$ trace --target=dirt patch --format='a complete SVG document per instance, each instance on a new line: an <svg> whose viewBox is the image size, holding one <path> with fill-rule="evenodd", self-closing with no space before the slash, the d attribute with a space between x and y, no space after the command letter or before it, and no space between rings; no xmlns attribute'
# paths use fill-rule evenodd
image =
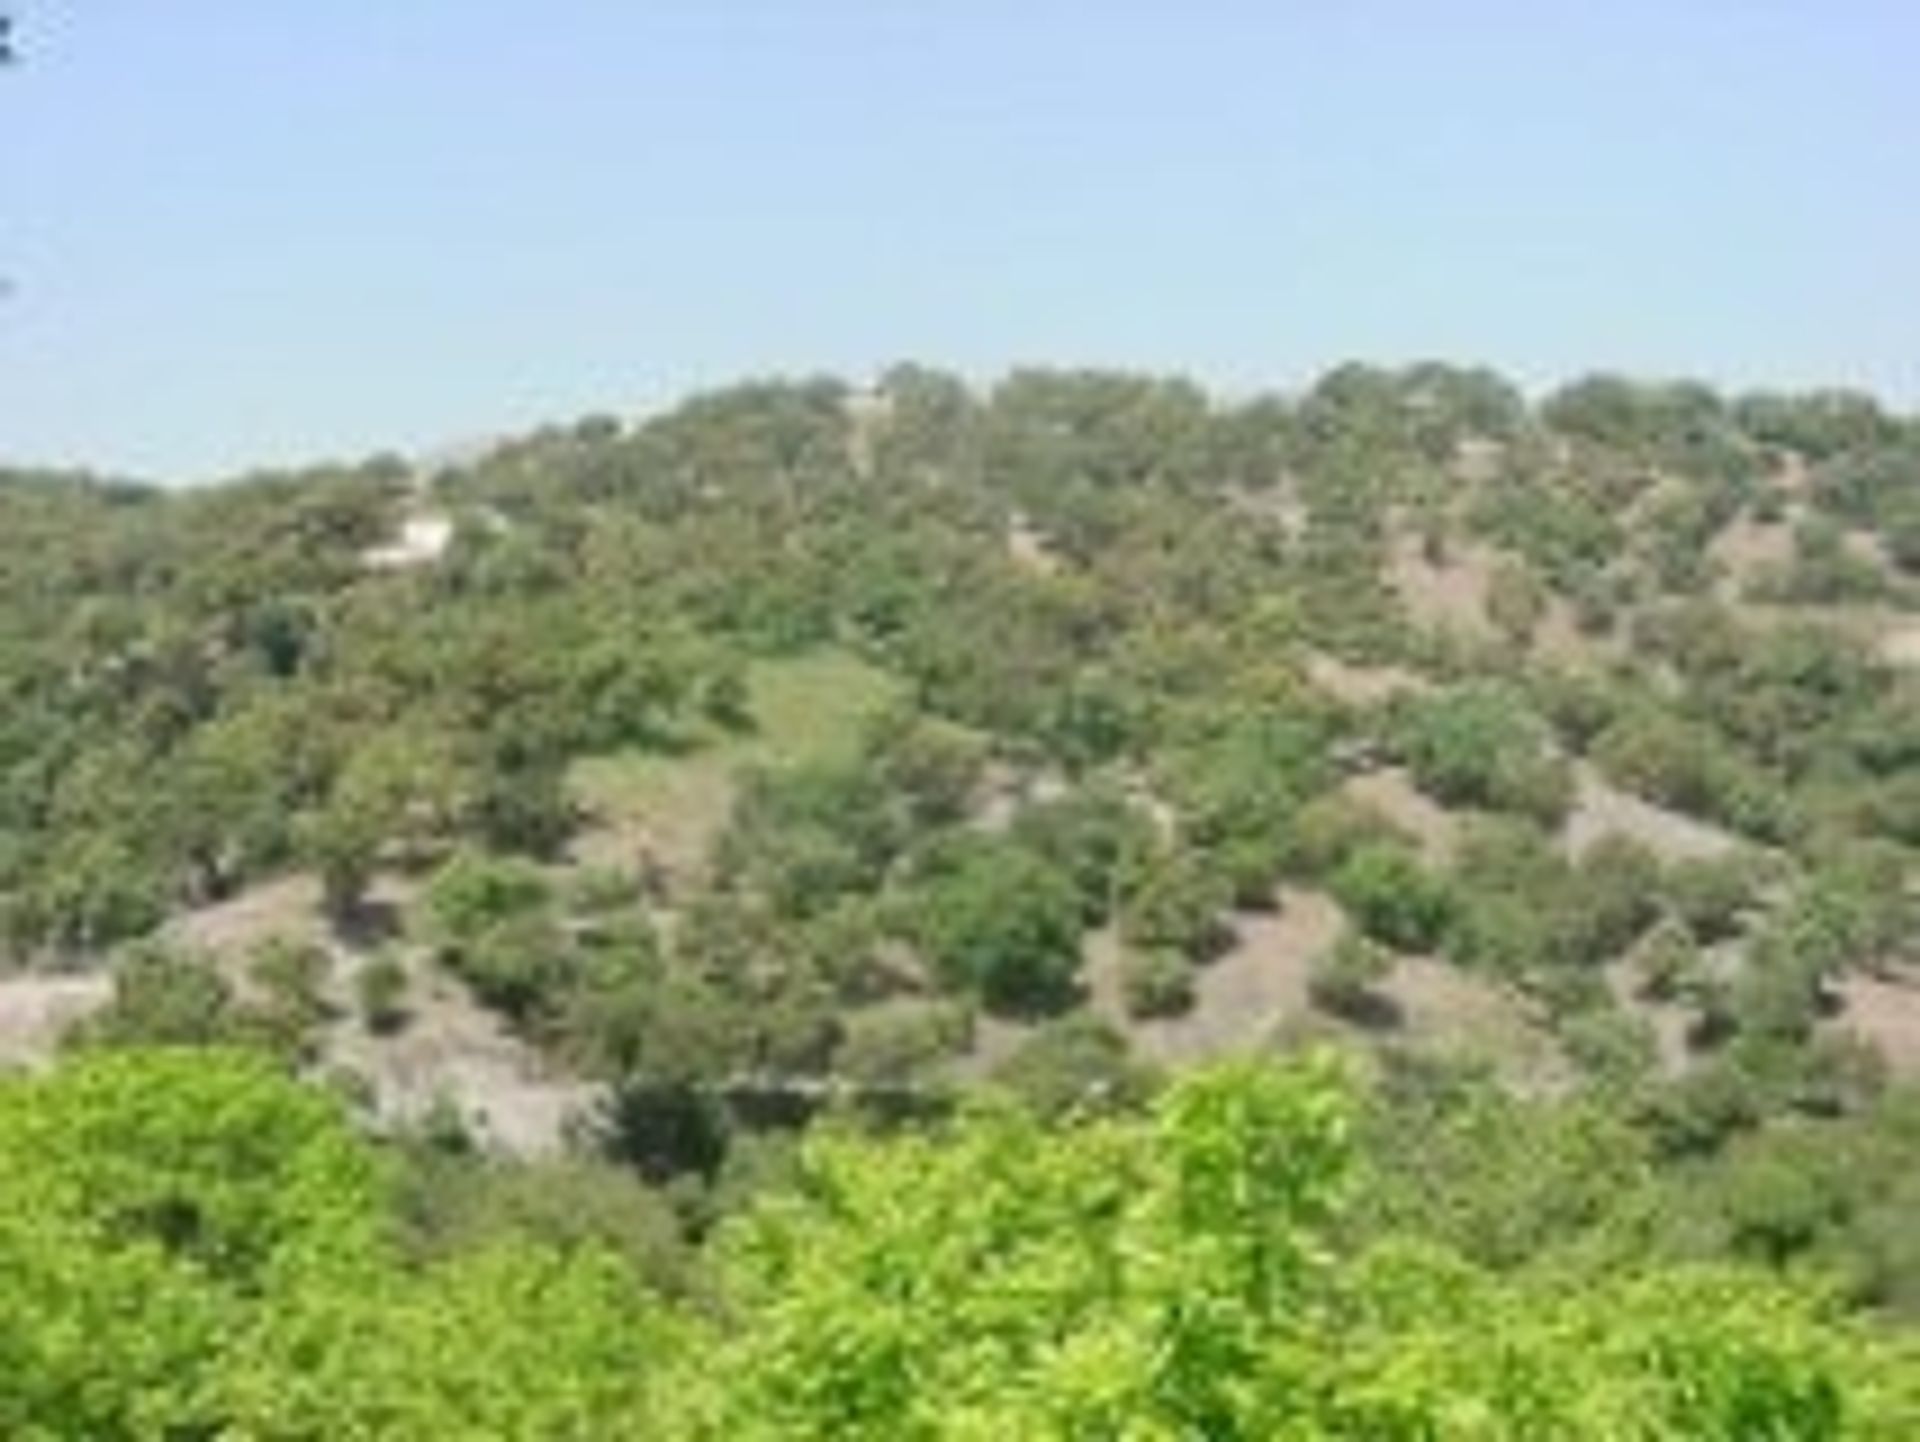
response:
<svg viewBox="0 0 1920 1442"><path fill-rule="evenodd" d="M1289 477L1283 477L1272 486L1259 488L1239 486L1229 488L1222 493L1227 503L1244 514L1279 528L1289 540L1297 540L1305 535L1310 524L1310 510L1299 496L1297 484Z"/></svg>
<svg viewBox="0 0 1920 1442"><path fill-rule="evenodd" d="M157 937L162 943L218 957L239 957L274 938L296 941L328 941L327 929L321 915L321 889L316 878L309 875L293 875L261 883L224 900L180 914L163 925Z"/></svg>
<svg viewBox="0 0 1920 1442"><path fill-rule="evenodd" d="M1431 683L1415 672L1396 666L1366 666L1350 664L1324 652L1310 650L1305 657L1306 675L1311 684L1336 700L1350 706L1372 706L1402 694L1420 694L1432 690Z"/></svg>
<svg viewBox="0 0 1920 1442"><path fill-rule="evenodd" d="M0 1069L41 1066L51 1060L66 1029L106 1003L111 995L111 979L103 973L80 975L34 974L0 977Z"/></svg>
<svg viewBox="0 0 1920 1442"><path fill-rule="evenodd" d="M1550 1039L1530 1020L1521 1002L1509 992L1443 960L1424 956L1402 957L1380 989L1400 1015L1396 1033L1428 1050L1483 1060L1513 1084L1534 1092L1564 1083L1566 1068Z"/></svg>
<svg viewBox="0 0 1920 1442"><path fill-rule="evenodd" d="M1099 933L1089 941L1085 975L1093 1010L1129 1033L1139 1054L1162 1065L1189 1064L1222 1055L1255 1050L1267 1042L1280 1021L1307 1012L1306 978L1309 960L1331 946L1344 924L1338 907L1326 895L1283 887L1276 912L1237 917L1237 940L1229 951L1197 971L1195 1006L1181 1017L1136 1022L1126 1018L1119 987L1120 946L1110 932Z"/></svg>
<svg viewBox="0 0 1920 1442"><path fill-rule="evenodd" d="M1026 1043L1039 1032L1038 1024L1027 1021L995 1016L983 1012L975 1018L967 1049L952 1061L946 1072L954 1082L966 1084L983 1082L1014 1057Z"/></svg>
<svg viewBox="0 0 1920 1442"><path fill-rule="evenodd" d="M1879 645L1881 654L1888 663L1896 666L1920 668L1920 618L1905 618L1891 625L1881 636Z"/></svg>
<svg viewBox="0 0 1920 1442"><path fill-rule="evenodd" d="M354 978L378 951L370 936L344 935L329 925L321 910L319 883L310 876L291 876L266 883L222 902L179 916L162 930L163 939L208 955L245 991L245 961L272 938L318 946L331 961L322 989L334 1017L319 1033L317 1071L351 1073L367 1086L371 1118L382 1127L416 1122L438 1106L452 1106L488 1146L519 1155L551 1154L565 1147L570 1119L593 1103L597 1089L554 1072L536 1050L509 1033L499 1018L474 1002L457 980L438 970L419 948L396 943L392 955L409 971L408 1024L393 1035L370 1034L357 1013ZM398 932L400 918L417 897L416 884L390 875L377 880L369 892L369 914L385 921L371 932ZM110 982L96 979L104 997Z"/></svg>
<svg viewBox="0 0 1920 1442"><path fill-rule="evenodd" d="M1721 599L1730 602L1738 600L1750 583L1762 574L1790 564L1795 556L1793 521L1786 515L1775 521L1761 521L1745 510L1713 536L1707 548L1708 557L1722 572L1716 589Z"/></svg>
<svg viewBox="0 0 1920 1442"><path fill-rule="evenodd" d="M1458 820L1453 814L1417 789L1405 768L1393 767L1357 774L1344 782L1343 791L1351 799L1373 809L1416 840L1424 859L1433 864L1445 864L1455 854L1458 838Z"/></svg>
<svg viewBox="0 0 1920 1442"><path fill-rule="evenodd" d="M1920 1079L1920 971L1908 968L1883 977L1849 973L1839 984L1840 1014L1833 1025L1870 1043L1881 1053L1893 1075L1907 1080Z"/></svg>
<svg viewBox="0 0 1920 1442"><path fill-rule="evenodd" d="M1419 536L1401 535L1395 539L1388 562L1387 578L1412 616L1420 623L1478 638L1494 634L1485 607L1495 563L1492 553L1481 547L1456 542L1450 545L1445 559L1437 563L1429 559Z"/></svg>
<svg viewBox="0 0 1920 1442"><path fill-rule="evenodd" d="M1618 835L1639 842L1663 860L1710 859L1730 854L1742 844L1732 833L1630 794L1611 785L1587 762L1576 764L1576 796L1562 831L1562 845L1568 854L1577 857L1605 835Z"/></svg>
<svg viewBox="0 0 1920 1442"><path fill-rule="evenodd" d="M347 1003L354 975L366 958L346 957L336 972L341 1017L328 1031L323 1042L324 1066L353 1073L370 1087L374 1120L388 1126L417 1122L437 1107L453 1107L488 1147L523 1156L552 1154L565 1148L573 1120L592 1108L601 1089L557 1072L531 1047L509 1033L498 1017L477 1005L458 982L417 956L406 960L410 978L407 1026L389 1037L370 1034Z"/></svg>
<svg viewBox="0 0 1920 1442"><path fill-rule="evenodd" d="M1039 575L1054 575L1060 570L1061 562L1050 541L1023 513L1015 512L1008 519L1006 543L1008 555L1018 565Z"/></svg>
<svg viewBox="0 0 1920 1442"><path fill-rule="evenodd" d="M1613 663L1625 654L1626 648L1619 636L1590 633L1578 625L1572 605L1561 596L1550 596L1532 638L1533 653L1549 662L1568 667L1600 668Z"/></svg>

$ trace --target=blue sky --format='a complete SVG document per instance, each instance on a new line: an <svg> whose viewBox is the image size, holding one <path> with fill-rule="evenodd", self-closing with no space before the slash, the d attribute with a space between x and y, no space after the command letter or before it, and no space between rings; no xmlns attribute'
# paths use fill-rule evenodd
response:
<svg viewBox="0 0 1920 1442"><path fill-rule="evenodd" d="M1490 363L1535 387L1593 368L1701 376L1726 385L1854 383L1910 408L1920 396L1920 6L1905 0L1671 0L1305 3L805 0L522 0L0 0L16 12L25 64L0 78L0 327L0 456L189 479L316 457L431 446L601 409L629 413L747 373L829 370L859 376L906 356L984 377L1023 361L1184 370L1222 389L1293 388L1337 360L1437 357Z"/></svg>

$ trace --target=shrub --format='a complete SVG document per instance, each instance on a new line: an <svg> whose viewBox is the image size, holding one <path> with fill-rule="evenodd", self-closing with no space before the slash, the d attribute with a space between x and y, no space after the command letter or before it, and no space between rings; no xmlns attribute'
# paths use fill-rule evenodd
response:
<svg viewBox="0 0 1920 1442"><path fill-rule="evenodd" d="M1138 1018L1161 1017L1181 1014L1190 1009L1194 1001L1194 972L1192 962L1181 952L1165 948L1129 949L1122 954L1120 976L1123 999L1129 1015Z"/></svg>
<svg viewBox="0 0 1920 1442"><path fill-rule="evenodd" d="M1078 890L1064 873L1022 846L1008 841L982 839L958 848L938 862L935 874L920 885L912 901L909 927L950 985L973 992L995 1008L1017 1010L1042 1009L1060 1004L1070 995L1080 959L1082 901Z"/></svg>
<svg viewBox="0 0 1920 1442"><path fill-rule="evenodd" d="M1380 1007L1375 988L1391 974L1395 960L1388 950L1358 934L1348 931L1332 947L1309 962L1308 991L1314 1003L1328 1012L1354 1020L1370 1020Z"/></svg>
<svg viewBox="0 0 1920 1442"><path fill-rule="evenodd" d="M408 1021L407 997L409 980L405 966L392 954L382 954L366 960L355 978L355 992L363 1020L368 1030L377 1034L390 1034L401 1030Z"/></svg>
<svg viewBox="0 0 1920 1442"><path fill-rule="evenodd" d="M1231 939L1231 931L1221 915L1231 898L1231 888L1208 868L1205 858L1193 852L1176 851L1162 854L1149 864L1121 911L1120 928L1123 939L1136 948L1175 951L1197 961L1216 955Z"/></svg>
<svg viewBox="0 0 1920 1442"><path fill-rule="evenodd" d="M1688 858L1673 863L1666 871L1662 887L1667 905L1697 940L1706 945L1729 938L1739 931L1741 914L1754 900L1752 868L1743 857L1733 855L1719 858Z"/></svg>
<svg viewBox="0 0 1920 1442"><path fill-rule="evenodd" d="M1430 874L1411 853L1401 846L1372 843L1354 852L1335 874L1330 885L1334 895L1367 936L1398 951L1416 952L1430 950L1438 944L1453 910L1446 883Z"/></svg>

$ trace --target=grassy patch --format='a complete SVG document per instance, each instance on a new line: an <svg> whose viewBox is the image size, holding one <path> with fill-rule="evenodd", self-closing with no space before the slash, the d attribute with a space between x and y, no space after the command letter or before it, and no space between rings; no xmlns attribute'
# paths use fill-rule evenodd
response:
<svg viewBox="0 0 1920 1442"><path fill-rule="evenodd" d="M755 730L734 735L715 728L696 734L687 750L672 754L635 750L577 761L569 776L569 791L593 819L579 851L583 860L618 863L643 841L660 860L679 871L698 864L729 813L737 773L747 766L789 766L853 758L862 727L899 693L899 682L847 652L831 649L806 656L754 662L747 676Z"/></svg>

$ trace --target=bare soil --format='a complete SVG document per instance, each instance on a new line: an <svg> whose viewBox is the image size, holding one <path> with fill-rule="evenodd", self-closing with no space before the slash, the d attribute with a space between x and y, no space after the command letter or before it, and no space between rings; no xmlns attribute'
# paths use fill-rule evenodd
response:
<svg viewBox="0 0 1920 1442"><path fill-rule="evenodd" d="M50 1061L67 1029L106 1002L111 994L111 979L101 972L81 975L29 974L0 977L0 1069L40 1067Z"/></svg>
<svg viewBox="0 0 1920 1442"><path fill-rule="evenodd" d="M209 955L243 989L248 985L245 963L250 954L272 938L320 946L333 964L323 990L334 1014L320 1034L318 1071L351 1073L368 1087L373 1120L387 1126L417 1121L438 1105L454 1108L486 1144L519 1155L547 1154L564 1147L570 1119L593 1102L597 1089L554 1073L535 1049L509 1033L495 1015L476 1004L457 980L440 971L418 946L394 939L391 953L409 971L408 1023L390 1036L369 1033L358 1014L353 979L377 952L380 935L398 932L398 919L414 901L418 888L405 878L381 877L369 891L367 934L345 934L329 925L320 908L320 888L312 876L297 875L270 881L222 902L184 914L163 928L162 938ZM108 982L98 979L103 1000Z"/></svg>
<svg viewBox="0 0 1920 1442"><path fill-rule="evenodd" d="M452 1106L486 1146L521 1156L551 1154L564 1149L574 1120L589 1111L601 1093L598 1087L556 1073L532 1047L510 1034L497 1016L476 1004L460 984L418 955L406 960L410 978L407 1025L390 1037L371 1034L347 1004L322 1043L326 1067L351 1072L371 1085L374 1119L387 1126L417 1122L437 1107ZM356 955L346 957L336 975L344 1003L354 974L367 958Z"/></svg>
<svg viewBox="0 0 1920 1442"><path fill-rule="evenodd" d="M1569 855L1578 856L1605 835L1620 835L1641 843L1664 860L1719 857L1739 848L1741 841L1732 833L1622 791L1605 780L1589 763L1576 764L1576 798L1563 829L1562 844Z"/></svg>
<svg viewBox="0 0 1920 1442"><path fill-rule="evenodd" d="M1494 557L1486 548L1456 541L1450 546L1447 558L1437 565L1426 557L1419 536L1406 534L1396 537L1387 566L1387 579L1418 622L1480 639L1494 634L1485 607L1493 571Z"/></svg>
<svg viewBox="0 0 1920 1442"><path fill-rule="evenodd" d="M1402 693L1417 694L1432 690L1431 683L1415 672L1396 666L1366 666L1351 664L1324 652L1310 650L1305 657L1306 675L1311 684L1336 700L1350 706L1368 706L1380 703Z"/></svg>
<svg viewBox="0 0 1920 1442"><path fill-rule="evenodd" d="M1909 967L1881 977L1850 973L1839 985L1842 1007L1832 1026L1868 1041L1881 1053L1893 1075L1909 1080L1920 1079L1920 969Z"/></svg>
<svg viewBox="0 0 1920 1442"><path fill-rule="evenodd" d="M1086 977L1093 1010L1127 1031L1140 1055L1162 1065L1184 1064L1262 1047L1283 1020L1305 1014L1309 1007L1306 988L1309 961L1334 943L1344 924L1338 906L1322 893L1283 887L1275 913L1242 915L1236 919L1237 939L1232 948L1197 972L1195 1005L1182 1017L1130 1022L1118 994L1119 942L1110 932L1101 932L1089 941Z"/></svg>
<svg viewBox="0 0 1920 1442"><path fill-rule="evenodd" d="M1430 863L1444 864L1455 854L1460 826L1455 815L1417 789L1405 768L1391 767L1352 776L1342 786L1346 796L1375 810L1416 840L1423 857Z"/></svg>
<svg viewBox="0 0 1920 1442"><path fill-rule="evenodd" d="M1060 570L1060 560L1046 536L1034 526L1026 516L1017 512L1009 517L1006 542L1008 554L1015 563L1037 574L1055 575Z"/></svg>

